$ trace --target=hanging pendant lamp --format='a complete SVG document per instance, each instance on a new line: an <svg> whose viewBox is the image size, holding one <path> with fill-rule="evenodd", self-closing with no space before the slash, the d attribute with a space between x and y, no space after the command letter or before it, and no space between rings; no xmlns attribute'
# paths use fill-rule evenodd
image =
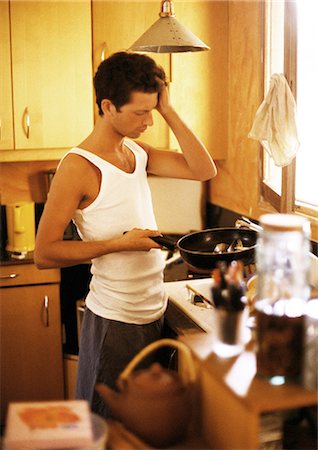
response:
<svg viewBox="0 0 318 450"><path fill-rule="evenodd" d="M161 10L159 14L160 18L129 48L129 51L143 52L162 53L194 52L197 51L209 50L210 48L189 30L178 22L175 17L173 1L171 0L163 0L161 3Z"/></svg>

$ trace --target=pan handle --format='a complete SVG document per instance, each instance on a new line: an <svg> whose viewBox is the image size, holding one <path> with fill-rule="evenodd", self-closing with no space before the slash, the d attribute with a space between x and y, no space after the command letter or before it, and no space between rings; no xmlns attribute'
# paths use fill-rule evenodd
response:
<svg viewBox="0 0 318 450"><path fill-rule="evenodd" d="M163 235L158 235L160 236L149 236L150 240L151 239L163 247L167 248L169 250L174 251L176 248L176 242L169 238ZM129 231L124 231L123 234L125 234Z"/></svg>
<svg viewBox="0 0 318 450"><path fill-rule="evenodd" d="M168 249L173 251L176 247L176 242L171 239L165 236L161 235L162 236L154 236L150 237L151 239L160 245Z"/></svg>

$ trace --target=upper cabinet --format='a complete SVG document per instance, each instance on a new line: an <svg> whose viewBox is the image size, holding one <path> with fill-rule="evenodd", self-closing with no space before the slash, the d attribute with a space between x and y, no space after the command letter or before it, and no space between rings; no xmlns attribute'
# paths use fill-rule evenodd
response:
<svg viewBox="0 0 318 450"><path fill-rule="evenodd" d="M58 160L67 149L80 143L90 132L93 126L94 107L92 78L101 61L116 51L127 50L137 38L159 18L160 0L119 0L115 1L93 0L34 1L0 0L0 161ZM228 2L199 0L195 1L175 1L176 19L210 46L211 50L202 52L170 54L150 54L165 70L170 81L169 87L172 103L185 121L199 136L215 159L225 159L228 146ZM154 110L154 123L141 138L145 141L159 148L178 149L178 143L161 116Z"/></svg>
<svg viewBox="0 0 318 450"><path fill-rule="evenodd" d="M192 1L174 1L177 20L189 29L210 47L209 51L178 53L172 55L172 82L170 86L171 97L176 110L180 112L185 121L197 134L204 143L214 159L225 159L227 155L228 143L228 10L228 1L208 1L204 0ZM173 138L170 143L174 146Z"/></svg>
<svg viewBox="0 0 318 450"><path fill-rule="evenodd" d="M93 63L94 71L96 71L100 63L114 52L123 51L127 50L139 36L159 18L160 2L151 0L146 1L114 1L92 0L93 24ZM161 148L169 148L169 131L164 121L157 111L154 111L154 125L148 128L147 132L142 135L141 140ZM165 54L149 54L154 60L164 68L168 76L170 71L169 60L169 55ZM95 115L99 114L95 106Z"/></svg>
<svg viewBox="0 0 318 450"><path fill-rule="evenodd" d="M11 66L10 39L9 12L9 4L5 1L0 1L0 100L0 149L6 149L4 148L12 149L14 145L13 132L13 118L12 101Z"/></svg>
<svg viewBox="0 0 318 450"><path fill-rule="evenodd" d="M208 51L172 54L148 54L163 66L168 76L171 80L169 87L171 99L174 106L184 120L198 135L205 144L215 159L222 159L226 157L228 142L228 78L227 74L228 48L228 2L199 0L195 1L174 1L177 20L190 30L212 48ZM159 18L160 0L136 1L114 1L92 0L93 22L93 65L95 71L103 59L116 51L126 50ZM155 111L154 118L154 125L142 136L142 140L157 147L170 148L178 148L178 143L160 116Z"/></svg>
<svg viewBox="0 0 318 450"><path fill-rule="evenodd" d="M1 65L1 121L0 150L53 149L68 148L78 144L92 129L93 121L92 67L91 60L91 0L71 1L4 1L0 1ZM23 160L23 152L11 152L17 160ZM46 159L50 159L50 151L45 151Z"/></svg>

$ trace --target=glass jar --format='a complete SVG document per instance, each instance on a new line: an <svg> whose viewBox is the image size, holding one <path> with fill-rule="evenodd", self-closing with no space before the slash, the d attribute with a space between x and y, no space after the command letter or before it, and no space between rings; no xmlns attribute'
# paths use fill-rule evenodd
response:
<svg viewBox="0 0 318 450"><path fill-rule="evenodd" d="M306 219L296 215L288 214L268 214L261 217L260 222L262 229L259 236L256 254L256 263L258 278L255 308L256 312L257 358L257 374L266 377L274 384L282 384L286 381L300 381L302 371L304 338L304 320L307 301L310 293L309 280L309 268L310 264L309 253L310 223Z"/></svg>

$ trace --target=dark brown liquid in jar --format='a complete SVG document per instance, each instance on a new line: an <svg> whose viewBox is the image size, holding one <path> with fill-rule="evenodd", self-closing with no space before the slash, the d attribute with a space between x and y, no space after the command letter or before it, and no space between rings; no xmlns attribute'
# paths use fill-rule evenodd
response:
<svg viewBox="0 0 318 450"><path fill-rule="evenodd" d="M303 346L304 338L304 316L292 317L285 315L279 315L267 314L261 309L256 306L257 340L257 371L258 375L270 378L279 376L285 378L285 380L297 381L300 379L302 371Z"/></svg>

